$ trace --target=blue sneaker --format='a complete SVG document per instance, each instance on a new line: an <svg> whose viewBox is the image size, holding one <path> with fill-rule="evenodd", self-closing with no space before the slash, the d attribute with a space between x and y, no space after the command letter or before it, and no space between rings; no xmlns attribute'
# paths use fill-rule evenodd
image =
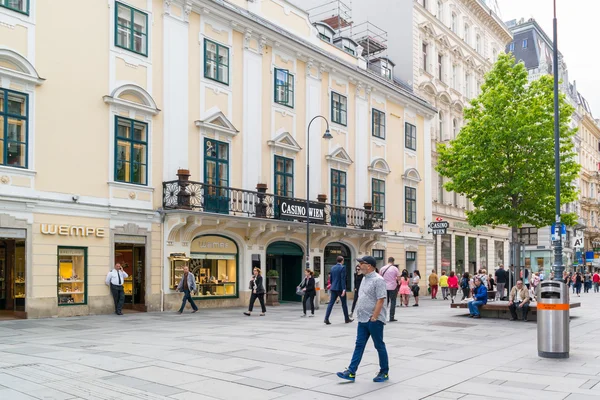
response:
<svg viewBox="0 0 600 400"><path fill-rule="evenodd" d="M355 374L346 369L344 372L338 372L337 375L339 378L350 381L354 382L355 380Z"/></svg>
<svg viewBox="0 0 600 400"><path fill-rule="evenodd" d="M384 373L380 372L374 379L373 377L373 382L378 382L376 383L388 381L389 379L389 375L386 373Z"/></svg>

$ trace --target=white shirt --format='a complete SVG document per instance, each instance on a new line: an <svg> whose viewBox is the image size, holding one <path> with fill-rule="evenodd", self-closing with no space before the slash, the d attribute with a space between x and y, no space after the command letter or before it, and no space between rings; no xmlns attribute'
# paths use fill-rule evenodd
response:
<svg viewBox="0 0 600 400"><path fill-rule="evenodd" d="M124 279L128 277L128 274L124 271L118 271L114 269L108 273L106 279L106 285L122 286ZM121 278L121 282L119 285L119 274Z"/></svg>

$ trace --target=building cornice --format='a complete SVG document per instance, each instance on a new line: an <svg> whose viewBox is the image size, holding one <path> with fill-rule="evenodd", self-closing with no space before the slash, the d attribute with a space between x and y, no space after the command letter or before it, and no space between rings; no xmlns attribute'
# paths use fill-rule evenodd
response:
<svg viewBox="0 0 600 400"><path fill-rule="evenodd" d="M350 82L357 84L362 83L363 86L372 86L374 90L385 95L400 105L414 108L426 117L431 118L437 114L437 109L426 101L413 93L370 71L351 64L312 44L290 32L247 10L223 0L192 0L192 10L200 14L210 14L212 18L221 19L224 23L228 23L234 30L243 33L251 32L252 37L262 38L270 47L276 47L276 42L279 48L294 54L301 60L306 62L311 58L314 64L324 66L323 71L331 71L335 69L337 73L349 77Z"/></svg>

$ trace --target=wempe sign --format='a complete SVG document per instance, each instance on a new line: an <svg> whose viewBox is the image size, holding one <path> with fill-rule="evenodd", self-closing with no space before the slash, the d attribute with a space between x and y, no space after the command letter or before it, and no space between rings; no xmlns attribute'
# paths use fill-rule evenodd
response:
<svg viewBox="0 0 600 400"><path fill-rule="evenodd" d="M293 200L281 200L279 204L279 213L281 218L290 219L306 219L306 203ZM309 220L317 222L324 222L325 220L324 204L311 203L309 211Z"/></svg>

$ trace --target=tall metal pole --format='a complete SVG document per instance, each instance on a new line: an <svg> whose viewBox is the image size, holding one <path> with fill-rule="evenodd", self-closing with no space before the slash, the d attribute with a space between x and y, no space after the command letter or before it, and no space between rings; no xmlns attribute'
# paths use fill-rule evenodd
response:
<svg viewBox="0 0 600 400"><path fill-rule="evenodd" d="M555 142L554 146L555 158L555 214L556 228L558 231L558 240L554 248L554 264L555 280L562 280L563 270L564 272L562 240L560 200L560 132L559 109L559 71L558 56L557 25L556 0L554 0L553 38L554 46L553 62L554 84L554 136Z"/></svg>
<svg viewBox="0 0 600 400"><path fill-rule="evenodd" d="M308 125L307 132L307 166L306 170L307 176L306 199L306 268L308 269L310 266L310 222L309 218L310 202L309 190L310 186L310 127L314 120L320 118L324 119L327 125L325 136L327 139L331 138L329 131L329 125L327 119L320 115L312 118Z"/></svg>

